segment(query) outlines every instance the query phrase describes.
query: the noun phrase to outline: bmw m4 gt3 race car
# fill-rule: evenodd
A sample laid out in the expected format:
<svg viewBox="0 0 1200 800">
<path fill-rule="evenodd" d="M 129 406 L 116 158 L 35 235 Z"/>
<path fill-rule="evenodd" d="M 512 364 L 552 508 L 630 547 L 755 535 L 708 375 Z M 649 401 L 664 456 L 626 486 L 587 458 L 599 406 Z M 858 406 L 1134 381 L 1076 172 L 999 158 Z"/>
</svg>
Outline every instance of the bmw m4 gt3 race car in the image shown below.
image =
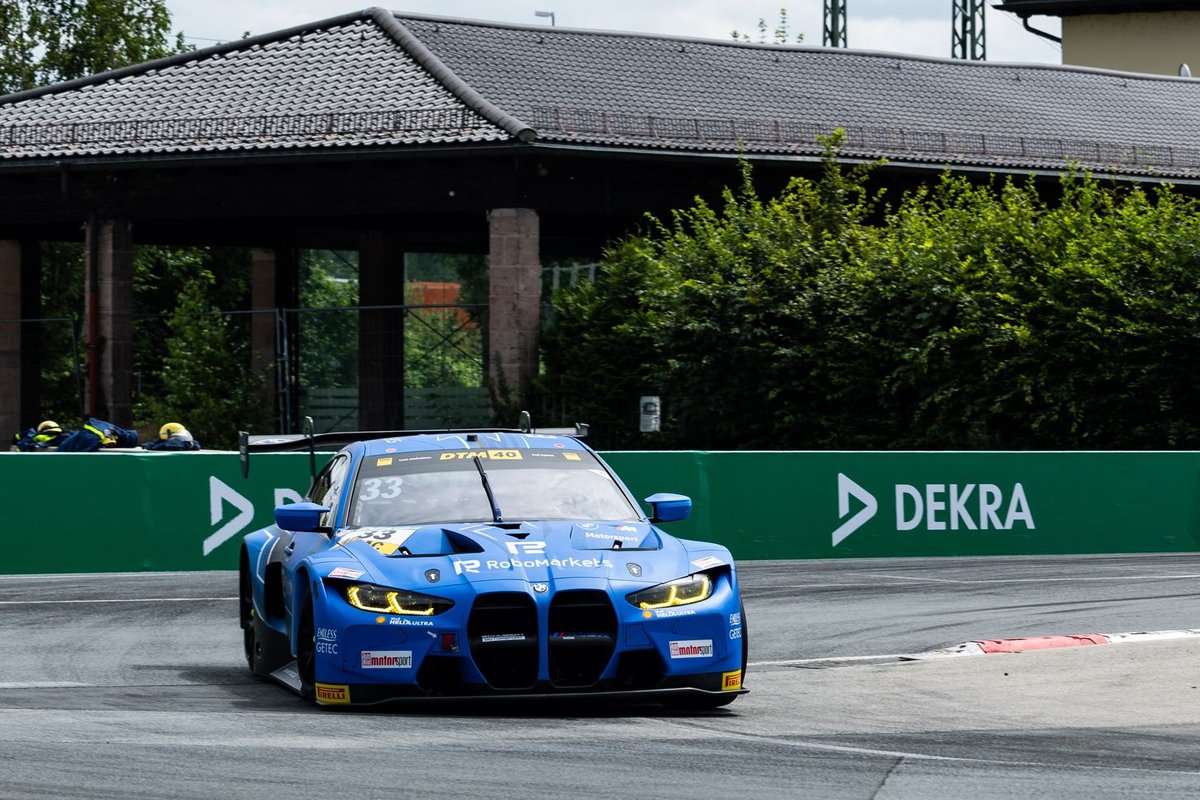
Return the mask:
<svg viewBox="0 0 1200 800">
<path fill-rule="evenodd" d="M 746 625 L 732 556 L 723 546 L 674 538 L 657 526 L 690 515 L 691 499 L 677 494 L 651 494 L 646 514 L 609 467 L 577 437 L 514 429 L 458 431 L 334 434 L 243 444 L 244 465 L 251 451 L 341 448 L 313 480 L 306 501 L 277 507 L 274 525 L 245 536 L 240 558 L 240 618 L 248 664 L 256 676 L 272 677 L 321 705 L 356 705 L 408 699 L 495 696 L 587 696 L 692 708 L 722 707 L 740 695 L 747 661 Z"/>
</svg>

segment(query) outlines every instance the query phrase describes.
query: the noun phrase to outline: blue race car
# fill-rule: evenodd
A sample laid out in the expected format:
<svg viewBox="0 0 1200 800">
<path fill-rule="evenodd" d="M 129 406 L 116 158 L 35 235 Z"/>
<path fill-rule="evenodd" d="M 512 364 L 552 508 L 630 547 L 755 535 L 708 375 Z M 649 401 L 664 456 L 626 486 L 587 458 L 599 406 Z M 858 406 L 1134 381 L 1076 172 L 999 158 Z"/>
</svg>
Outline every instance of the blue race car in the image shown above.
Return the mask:
<svg viewBox="0 0 1200 800">
<path fill-rule="evenodd" d="M 273 678 L 322 705 L 361 705 L 398 700 L 492 696 L 596 697 L 692 708 L 724 707 L 743 692 L 748 639 L 734 562 L 726 547 L 671 537 L 656 525 L 688 517 L 692 501 L 683 495 L 656 494 L 646 498 L 648 517 L 599 455 L 573 436 L 514 429 L 482 429 L 466 431 L 329 434 L 242 444 L 244 469 L 250 452 L 342 447 L 314 478 L 305 501 L 277 507 L 274 525 L 245 536 L 240 557 L 240 619 L 248 665 L 255 675 Z"/>
</svg>

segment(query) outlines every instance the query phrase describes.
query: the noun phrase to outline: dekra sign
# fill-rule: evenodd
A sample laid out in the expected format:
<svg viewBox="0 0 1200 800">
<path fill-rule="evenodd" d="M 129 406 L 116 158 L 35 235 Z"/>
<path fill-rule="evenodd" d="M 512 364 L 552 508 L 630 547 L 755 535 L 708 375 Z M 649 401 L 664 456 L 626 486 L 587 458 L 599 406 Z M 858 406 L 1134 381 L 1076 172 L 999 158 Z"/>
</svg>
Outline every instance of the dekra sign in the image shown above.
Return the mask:
<svg viewBox="0 0 1200 800">
<path fill-rule="evenodd" d="M 1012 530 L 1019 527 L 1032 531 L 1037 527 L 1024 487 L 1019 481 L 1007 489 L 997 484 L 983 483 L 975 484 L 933 483 L 920 485 L 894 483 L 894 521 L 896 531 L 924 530 L 929 531 L 958 530 Z M 832 543 L 834 547 L 877 515 L 880 506 L 875 496 L 844 474 L 838 473 L 838 514 L 843 523 L 833 532 Z M 862 505 L 855 514 L 849 516 L 853 500 Z"/>
</svg>

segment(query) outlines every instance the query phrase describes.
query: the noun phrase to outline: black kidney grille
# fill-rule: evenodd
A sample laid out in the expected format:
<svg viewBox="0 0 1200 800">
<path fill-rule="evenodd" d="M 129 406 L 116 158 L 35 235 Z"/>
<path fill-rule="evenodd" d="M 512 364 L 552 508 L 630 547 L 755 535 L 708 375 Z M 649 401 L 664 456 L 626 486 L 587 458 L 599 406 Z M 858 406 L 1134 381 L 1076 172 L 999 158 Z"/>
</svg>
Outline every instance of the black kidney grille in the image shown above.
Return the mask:
<svg viewBox="0 0 1200 800">
<path fill-rule="evenodd" d="M 590 590 L 568 590 L 557 593 L 552 599 L 549 612 L 548 657 L 550 679 L 553 686 L 577 688 L 591 686 L 596 683 L 610 661 L 615 648 L 617 629 L 617 619 L 608 595 L 604 591 Z"/>
<path fill-rule="evenodd" d="M 471 656 L 488 684 L 496 689 L 531 689 L 537 682 L 539 656 L 539 642 L 536 608 L 532 597 L 521 593 L 498 592 L 478 595 L 474 602 L 468 622 L 468 638 Z"/>
</svg>

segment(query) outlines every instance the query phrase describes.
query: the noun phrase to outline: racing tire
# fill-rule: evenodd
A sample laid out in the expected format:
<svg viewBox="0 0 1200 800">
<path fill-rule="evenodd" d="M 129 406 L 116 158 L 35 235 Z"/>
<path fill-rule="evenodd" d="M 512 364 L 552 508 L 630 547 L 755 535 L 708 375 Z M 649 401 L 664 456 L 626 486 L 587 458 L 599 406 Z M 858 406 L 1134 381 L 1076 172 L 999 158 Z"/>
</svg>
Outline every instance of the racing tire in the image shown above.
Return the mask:
<svg viewBox="0 0 1200 800">
<path fill-rule="evenodd" d="M 297 633 L 296 656 L 296 664 L 300 682 L 300 693 L 302 698 L 306 700 L 315 700 L 315 631 L 313 605 L 311 599 L 305 602 L 300 616 Z"/>
<path fill-rule="evenodd" d="M 271 628 L 257 615 L 253 604 L 251 584 L 244 553 L 239 571 L 239 619 L 243 632 L 244 653 L 249 668 L 254 675 L 261 677 L 269 677 L 272 672 L 285 665 L 291 660 L 290 649 L 287 637 Z"/>
<path fill-rule="evenodd" d="M 678 710 L 710 710 L 729 705 L 740 695 L 736 694 L 727 694 L 727 695 L 693 697 L 680 698 L 669 700 L 664 703 L 667 708 Z M 740 607 L 741 625 L 742 633 L 741 684 L 744 685 L 748 662 L 748 627 L 743 603 Z"/>
<path fill-rule="evenodd" d="M 250 628 L 243 636 L 248 640 L 247 657 L 251 671 L 258 677 L 269 677 L 273 672 L 291 661 L 290 648 L 286 637 L 269 627 L 262 619 L 256 615 Z"/>
</svg>

